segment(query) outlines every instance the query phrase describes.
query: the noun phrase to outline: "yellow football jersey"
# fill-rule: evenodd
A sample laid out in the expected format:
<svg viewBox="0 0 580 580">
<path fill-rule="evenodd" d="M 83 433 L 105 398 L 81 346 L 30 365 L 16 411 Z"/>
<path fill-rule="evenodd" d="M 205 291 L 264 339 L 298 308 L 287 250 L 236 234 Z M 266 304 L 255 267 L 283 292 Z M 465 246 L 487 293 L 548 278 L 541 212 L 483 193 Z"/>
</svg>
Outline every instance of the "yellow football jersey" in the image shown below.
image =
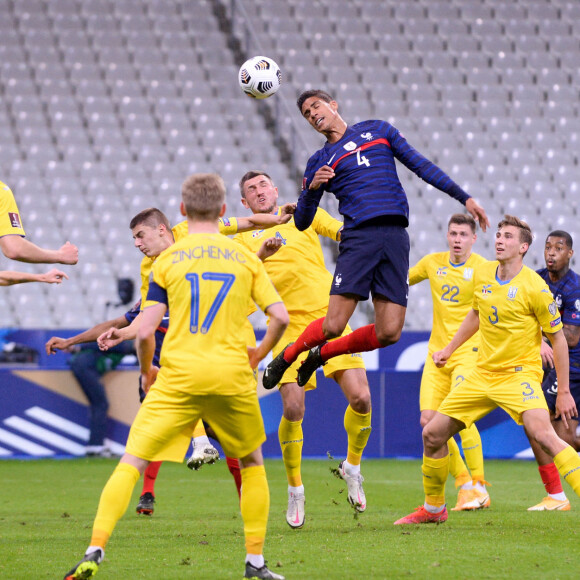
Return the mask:
<svg viewBox="0 0 580 580">
<path fill-rule="evenodd" d="M 224 236 L 217 234 L 190 234 L 177 242 L 158 257 L 153 267 L 153 281 L 145 307 L 160 301 L 168 305 L 171 321 L 162 348 L 160 360 L 162 373 L 169 378 L 172 386 L 178 389 L 188 389 L 187 385 L 193 385 L 196 394 L 218 393 L 225 395 L 233 395 L 255 389 L 254 377 L 248 360 L 246 335 L 242 331 L 246 324 L 247 305 L 250 298 L 263 310 L 281 300 L 268 277 L 262 263 L 256 255 Z M 165 291 L 166 295 L 161 301 L 157 286 Z"/>
<path fill-rule="evenodd" d="M 148 292 L 152 266 L 156 259 L 145 256 L 142 260 L 140 273 L 141 279 L 141 305 L 145 303 Z M 218 223 L 220 234 L 226 235 L 233 235 L 237 233 L 238 229 L 238 225 L 237 218 L 234 217 L 230 218 L 219 218 Z M 177 241 L 188 235 L 188 224 L 186 219 L 172 228 L 174 240 Z"/>
<path fill-rule="evenodd" d="M 536 272 L 526 266 L 511 280 L 504 282 L 499 282 L 496 277 L 498 262 L 493 261 L 482 265 L 475 271 L 473 309 L 479 311 L 479 321 L 480 345 L 477 366 L 489 371 L 511 372 L 528 371 L 537 372 L 541 377 L 542 369 L 540 350 L 543 329 L 545 333 L 554 333 L 562 328 L 560 313 L 547 284 Z"/>
<path fill-rule="evenodd" d="M 465 317 L 472 307 L 474 282 L 474 271 L 482 264 L 487 263 L 486 259 L 476 253 L 472 253 L 465 263 L 453 264 L 450 260 L 450 251 L 428 254 L 409 270 L 409 284 L 413 285 L 425 280 L 429 280 L 433 304 L 433 323 L 428 347 L 429 355 L 444 348 L 454 336 Z M 479 340 L 477 333 L 456 352 L 462 353 L 477 346 Z"/>
<path fill-rule="evenodd" d="M 11 190 L 7 185 L 0 181 L 0 236 L 3 236 L 13 234 L 23 236 L 25 236 L 25 232 L 23 228 L 19 211 L 13 194 Z"/>
<path fill-rule="evenodd" d="M 264 261 L 266 271 L 283 299 L 287 309 L 291 313 L 312 311 L 327 307 L 332 279 L 332 274 L 326 269 L 323 253 L 318 235 L 322 235 L 336 241 L 343 224 L 329 215 L 326 211 L 319 208 L 310 227 L 303 231 L 297 229 L 292 218 L 288 223 L 265 230 L 250 231 L 237 234 L 234 239 L 254 253 L 256 253 L 266 238 L 275 237 L 282 240 L 282 246 L 275 254 Z"/>
</svg>

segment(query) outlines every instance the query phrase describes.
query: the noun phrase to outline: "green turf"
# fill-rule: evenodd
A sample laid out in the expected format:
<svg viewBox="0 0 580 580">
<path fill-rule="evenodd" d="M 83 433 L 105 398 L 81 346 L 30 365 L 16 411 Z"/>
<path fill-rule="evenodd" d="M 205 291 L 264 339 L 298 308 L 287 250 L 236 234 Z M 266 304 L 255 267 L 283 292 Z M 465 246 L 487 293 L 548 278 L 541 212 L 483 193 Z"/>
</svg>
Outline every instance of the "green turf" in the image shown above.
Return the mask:
<svg viewBox="0 0 580 580">
<path fill-rule="evenodd" d="M 570 512 L 530 513 L 525 510 L 545 495 L 534 462 L 487 461 L 486 476 L 491 482 L 492 508 L 472 513 L 452 513 L 443 525 L 393 526 L 393 521 L 406 514 L 423 501 L 419 463 L 415 461 L 373 460 L 363 463 L 368 510 L 357 518 L 347 502 L 344 484 L 329 473 L 336 461 L 304 461 L 302 474 L 306 487 L 306 526 L 301 530 L 291 530 L 285 522 L 286 484 L 282 461 L 267 461 L 272 501 L 265 555 L 270 566 L 290 579 L 432 578 L 459 579 L 510 578 L 577 578 L 580 549 L 578 518 L 580 502 L 569 487 L 565 489 L 573 504 Z M 97 577 L 115 579 L 242 578 L 244 551 L 242 527 L 234 485 L 224 461 L 193 474 L 184 465 L 166 464 L 161 468 L 156 491 L 156 511 L 152 518 L 136 515 L 134 511 L 141 488 L 138 483 L 129 510 L 116 529 Z M 90 538 L 91 526 L 101 489 L 115 466 L 114 460 L 83 459 L 66 461 L 0 461 L 2 489 L 0 504 L 0 579 L 60 578 L 82 555 Z M 449 505 L 454 506 L 455 490 L 449 489 Z"/>
</svg>

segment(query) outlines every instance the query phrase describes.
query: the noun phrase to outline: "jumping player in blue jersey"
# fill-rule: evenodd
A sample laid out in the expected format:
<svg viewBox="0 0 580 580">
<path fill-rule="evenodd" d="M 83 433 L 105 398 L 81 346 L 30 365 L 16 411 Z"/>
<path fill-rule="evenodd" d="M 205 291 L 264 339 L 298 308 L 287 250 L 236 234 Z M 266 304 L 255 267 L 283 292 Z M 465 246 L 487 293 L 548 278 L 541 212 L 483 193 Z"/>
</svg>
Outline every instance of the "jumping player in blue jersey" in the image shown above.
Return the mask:
<svg viewBox="0 0 580 580">
<path fill-rule="evenodd" d="M 580 276 L 570 269 L 570 261 L 573 255 L 573 240 L 568 232 L 557 230 L 550 233 L 546 240 L 544 252 L 546 267 L 537 271 L 547 284 L 561 313 L 564 335 L 568 344 L 570 368 L 570 392 L 578 409 L 580 406 Z M 534 440 L 530 438 L 532 449 L 539 466 L 540 475 L 548 495 L 538 504 L 528 508 L 528 511 L 570 511 L 570 503 L 564 492 L 558 471 L 552 459 Z M 558 383 L 550 348 L 545 356 L 548 368 L 542 386 L 554 428 L 559 437 L 580 452 L 580 442 L 576 434 L 579 417 L 569 420 L 567 429 L 561 418 L 555 418 Z"/>
<path fill-rule="evenodd" d="M 329 359 L 342 354 L 374 350 L 398 342 L 404 322 L 408 295 L 409 239 L 407 232 L 409 209 L 406 195 L 398 178 L 395 163 L 395 158 L 428 183 L 461 202 L 485 231 L 489 223 L 485 210 L 445 173 L 411 146 L 396 128 L 384 121 L 370 120 L 350 126 L 339 115 L 337 102 L 325 91 L 311 90 L 301 94 L 296 103 L 303 116 L 315 130 L 327 138 L 326 144 L 309 159 L 304 175 L 303 188 L 294 217 L 298 230 L 305 230 L 311 223 L 324 191 L 332 192 L 339 201 L 339 211 L 345 219 L 326 317 L 311 323 L 294 343 L 286 347 L 267 367 L 263 380 L 265 388 L 275 387 L 285 371 L 301 353 L 311 350 L 298 372 L 297 383 L 303 386 L 315 370 Z M 344 337 L 325 342 L 341 335 L 359 300 L 367 300 L 371 292 L 375 311 L 375 324 L 365 326 Z"/>
</svg>

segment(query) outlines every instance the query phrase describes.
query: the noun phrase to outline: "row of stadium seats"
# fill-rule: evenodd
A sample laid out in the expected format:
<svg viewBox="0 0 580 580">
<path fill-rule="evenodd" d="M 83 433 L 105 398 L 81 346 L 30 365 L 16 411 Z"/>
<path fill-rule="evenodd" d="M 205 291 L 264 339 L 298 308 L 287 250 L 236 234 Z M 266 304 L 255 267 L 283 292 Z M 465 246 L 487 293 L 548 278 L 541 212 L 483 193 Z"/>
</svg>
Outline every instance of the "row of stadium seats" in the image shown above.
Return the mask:
<svg viewBox="0 0 580 580">
<path fill-rule="evenodd" d="M 241 214 L 237 181 L 248 168 L 264 168 L 274 176 L 285 202 L 296 199 L 299 174 L 310 154 L 324 142 L 302 120 L 292 101 L 302 90 L 321 86 L 336 95 L 344 118 L 352 123 L 372 116 L 389 120 L 421 151 L 485 204 L 493 225 L 506 210 L 528 218 L 538 236 L 529 253 L 528 264 L 539 267 L 543 261 L 541 240 L 548 231 L 559 226 L 578 233 L 580 111 L 578 103 L 579 4 L 568 0 L 432 0 L 354 0 L 338 5 L 330 0 L 109 0 L 23 0 L 0 3 L 0 130 L 0 179 L 10 184 L 17 197 L 30 240 L 55 247 L 69 239 L 79 245 L 82 259 L 77 267 L 66 269 L 71 278 L 61 289 L 27 285 L 3 290 L 0 325 L 83 327 L 101 321 L 119 276 L 137 277 L 140 255 L 131 245 L 127 226 L 131 216 L 147 205 L 157 205 L 176 221 L 180 183 L 193 171 L 219 171 L 227 181 L 229 214 Z M 462 208 L 401 167 L 400 176 L 411 203 L 412 263 L 433 248 L 443 248 L 447 217 Z M 236 70 L 244 59 L 260 52 L 274 58 L 282 68 L 284 86 L 275 97 L 256 103 L 240 94 Z M 407 329 L 428 329 L 429 289 L 421 284 L 410 292 L 419 307 L 408 309 Z M 493 234 L 480 235 L 479 252 L 492 256 Z M 363 304 L 353 326 L 364 323 L 372 311 Z M 324 246 L 330 270 L 336 247 Z M 326 208 L 337 215 L 335 201 L 328 198 Z"/>
</svg>

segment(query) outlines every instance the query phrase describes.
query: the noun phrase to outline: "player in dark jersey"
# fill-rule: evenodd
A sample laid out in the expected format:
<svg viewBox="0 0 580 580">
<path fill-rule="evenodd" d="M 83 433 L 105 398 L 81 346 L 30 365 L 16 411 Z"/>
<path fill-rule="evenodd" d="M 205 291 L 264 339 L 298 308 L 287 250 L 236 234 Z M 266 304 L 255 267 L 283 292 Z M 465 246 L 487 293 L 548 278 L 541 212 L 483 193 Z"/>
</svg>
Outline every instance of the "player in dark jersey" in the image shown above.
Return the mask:
<svg viewBox="0 0 580 580">
<path fill-rule="evenodd" d="M 385 121 L 371 120 L 348 126 L 338 113 L 338 104 L 326 91 L 312 90 L 301 94 L 296 103 L 303 116 L 315 130 L 327 138 L 326 144 L 309 159 L 304 175 L 303 188 L 294 217 L 298 230 L 305 230 L 311 223 L 324 191 L 331 191 L 339 201 L 339 211 L 345 219 L 326 317 L 310 324 L 294 344 L 288 346 L 267 367 L 263 380 L 265 388 L 273 388 L 285 371 L 301 352 L 311 350 L 298 372 L 297 384 L 304 385 L 315 370 L 329 359 L 342 354 L 374 350 L 398 342 L 404 322 L 408 295 L 409 239 L 407 232 L 409 210 L 407 198 L 397 175 L 395 158 L 427 182 L 464 204 L 485 232 L 489 222 L 484 209 L 438 167 L 409 145 L 397 129 Z M 367 300 L 371 292 L 375 309 L 375 323 L 358 329 L 347 336 L 326 342 L 341 335 L 359 300 Z"/>
<path fill-rule="evenodd" d="M 550 233 L 546 240 L 544 252 L 546 267 L 536 272 L 547 282 L 562 317 L 564 335 L 568 344 L 570 367 L 570 391 L 578 409 L 580 406 L 580 276 L 570 269 L 570 261 L 573 255 L 573 240 L 568 232 L 557 230 Z M 530 438 L 532 449 L 539 466 L 539 472 L 548 495 L 538 504 L 528 508 L 528 511 L 569 511 L 570 503 L 564 492 L 558 471 L 552 459 L 535 441 Z M 580 451 L 580 442 L 576 434 L 578 426 L 578 417 L 568 421 L 567 428 L 561 418 L 555 416 L 558 382 L 550 351 L 548 348 L 547 357 L 548 370 L 545 375 L 542 387 L 548 406 L 553 426 L 559 436 L 578 451 Z"/>
<path fill-rule="evenodd" d="M 95 342 L 103 332 L 112 328 L 120 329 L 129 326 L 138 315 L 140 311 L 140 299 L 131 309 L 124 314 L 114 319 L 103 322 L 85 331 L 67 339 L 57 337 L 53 337 L 46 343 L 45 348 L 48 355 L 54 354 L 59 350 L 67 350 L 76 345 Z M 136 511 L 145 515 L 151 515 L 154 510 L 154 486 L 162 462 L 151 462 L 144 473 L 142 493 Z M 159 367 L 159 357 L 164 337 L 167 331 L 169 318 L 166 316 L 155 332 L 155 351 L 153 364 Z M 140 403 L 144 399 L 146 394 L 139 383 L 139 389 Z M 101 353 L 103 357 L 108 353 Z M 104 392 L 102 396 L 106 399 Z"/>
</svg>

